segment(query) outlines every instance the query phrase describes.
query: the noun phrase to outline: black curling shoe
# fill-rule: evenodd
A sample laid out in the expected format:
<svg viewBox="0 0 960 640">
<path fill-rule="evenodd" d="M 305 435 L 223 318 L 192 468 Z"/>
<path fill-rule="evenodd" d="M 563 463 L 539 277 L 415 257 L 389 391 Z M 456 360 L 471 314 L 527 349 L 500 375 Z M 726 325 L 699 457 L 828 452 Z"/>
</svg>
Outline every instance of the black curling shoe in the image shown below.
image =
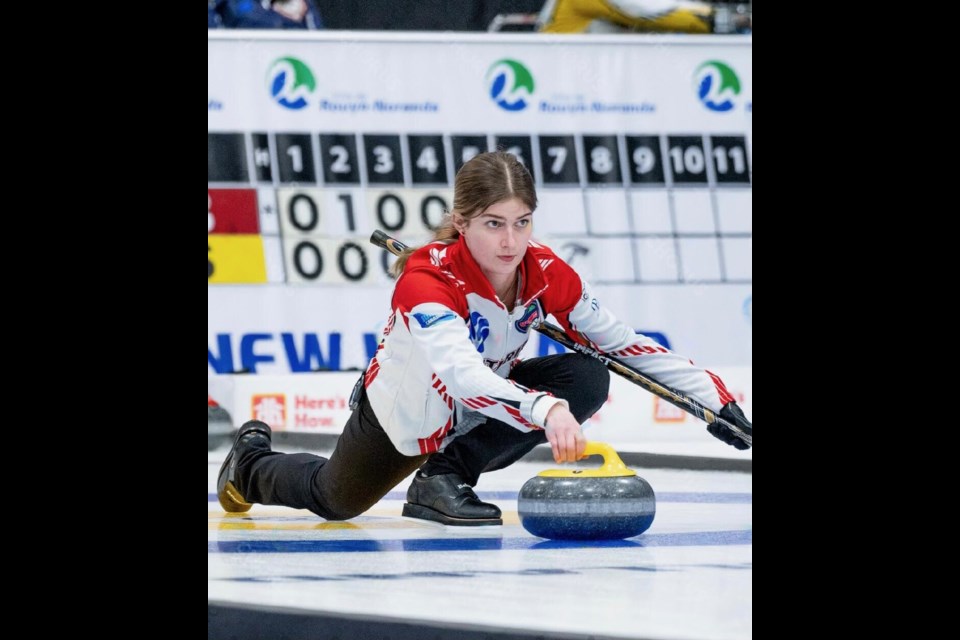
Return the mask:
<svg viewBox="0 0 960 640">
<path fill-rule="evenodd" d="M 425 477 L 418 470 L 407 493 L 407 501 L 402 510 L 402 516 L 433 521 L 447 525 L 468 526 L 502 525 L 501 512 L 498 506 L 480 501 L 473 489 L 456 474 L 447 474 Z"/>
<path fill-rule="evenodd" d="M 252 505 L 245 500 L 236 486 L 236 469 L 239 461 L 248 448 L 253 447 L 271 450 L 272 433 L 270 427 L 261 421 L 249 421 L 238 429 L 235 441 L 222 466 L 218 476 L 217 489 L 218 500 L 225 511 L 233 513 L 240 513 L 248 511 Z"/>
</svg>

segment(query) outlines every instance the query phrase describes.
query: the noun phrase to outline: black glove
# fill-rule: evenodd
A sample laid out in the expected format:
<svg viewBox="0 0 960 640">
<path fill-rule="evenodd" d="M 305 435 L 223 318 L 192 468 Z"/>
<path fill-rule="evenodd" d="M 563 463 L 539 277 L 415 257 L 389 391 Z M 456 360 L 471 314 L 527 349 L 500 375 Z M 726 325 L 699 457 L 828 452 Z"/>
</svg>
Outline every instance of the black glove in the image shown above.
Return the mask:
<svg viewBox="0 0 960 640">
<path fill-rule="evenodd" d="M 722 424 L 718 420 L 707 425 L 707 429 L 710 434 L 728 444 L 733 446 L 739 450 L 744 450 L 748 449 L 752 446 L 745 442 L 735 433 L 728 427 Z M 747 420 L 739 406 L 734 402 L 730 402 L 722 407 L 718 415 L 727 421 L 736 425 L 752 438 L 752 423 Z"/>
</svg>

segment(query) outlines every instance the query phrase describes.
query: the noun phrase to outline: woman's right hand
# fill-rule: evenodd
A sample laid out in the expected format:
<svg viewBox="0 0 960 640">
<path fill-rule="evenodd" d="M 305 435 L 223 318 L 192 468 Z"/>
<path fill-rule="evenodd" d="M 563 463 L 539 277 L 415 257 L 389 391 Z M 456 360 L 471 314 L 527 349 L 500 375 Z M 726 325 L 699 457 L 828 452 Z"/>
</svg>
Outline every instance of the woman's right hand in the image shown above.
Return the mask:
<svg viewBox="0 0 960 640">
<path fill-rule="evenodd" d="M 568 462 L 574 462 L 583 458 L 586 444 L 586 439 L 578 422 L 569 409 L 562 404 L 558 403 L 553 406 L 548 413 L 544 425 L 548 442 L 550 443 L 554 458 L 557 463 Z"/>
</svg>

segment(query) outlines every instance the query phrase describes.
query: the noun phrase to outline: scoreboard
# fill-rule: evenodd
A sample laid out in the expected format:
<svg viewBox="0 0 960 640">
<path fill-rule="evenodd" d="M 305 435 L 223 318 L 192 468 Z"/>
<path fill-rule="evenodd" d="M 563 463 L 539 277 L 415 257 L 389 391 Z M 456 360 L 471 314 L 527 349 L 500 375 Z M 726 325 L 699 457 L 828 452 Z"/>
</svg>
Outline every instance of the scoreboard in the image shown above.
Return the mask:
<svg viewBox="0 0 960 640">
<path fill-rule="evenodd" d="M 230 263 L 231 251 L 214 241 L 210 249 L 209 282 L 229 282 L 231 272 L 243 282 L 332 283 L 385 283 L 392 256 L 366 242 L 373 229 L 382 229 L 409 244 L 426 242 L 452 203 L 454 176 L 463 163 L 482 151 L 501 149 L 514 154 L 533 174 L 540 202 L 534 217 L 534 236 L 549 245 L 595 284 L 751 283 L 751 167 L 746 136 L 702 133 L 533 134 L 461 133 L 354 133 L 237 131 L 208 133 L 208 234 L 238 234 L 237 251 L 249 251 L 249 233 L 261 233 L 261 242 L 262 268 L 239 273 Z M 218 259 L 226 260 L 218 274 Z"/>
</svg>

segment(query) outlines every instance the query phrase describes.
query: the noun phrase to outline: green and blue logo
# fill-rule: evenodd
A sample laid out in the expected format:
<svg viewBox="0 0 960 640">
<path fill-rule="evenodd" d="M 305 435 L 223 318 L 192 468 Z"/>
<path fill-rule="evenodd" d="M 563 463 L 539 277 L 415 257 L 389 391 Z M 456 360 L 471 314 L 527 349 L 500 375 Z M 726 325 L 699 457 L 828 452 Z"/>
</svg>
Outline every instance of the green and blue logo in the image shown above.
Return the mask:
<svg viewBox="0 0 960 640">
<path fill-rule="evenodd" d="M 291 57 L 283 57 L 276 60 L 271 64 L 267 73 L 267 83 L 272 98 L 280 105 L 292 110 L 298 110 L 307 106 L 309 97 L 316 88 L 316 82 L 313 74 L 307 65 L 298 59 Z"/>
<path fill-rule="evenodd" d="M 489 69 L 486 76 L 486 80 L 491 99 L 501 108 L 508 111 L 520 111 L 526 108 L 534 90 L 534 79 L 529 70 L 520 62 L 510 59 L 503 59 L 494 63 Z"/>
<path fill-rule="evenodd" d="M 738 77 L 731 67 L 720 61 L 712 60 L 699 65 L 694 74 L 694 83 L 698 98 L 708 109 L 718 112 L 727 112 L 734 108 L 734 98 L 741 93 L 741 85 Z"/>
</svg>

